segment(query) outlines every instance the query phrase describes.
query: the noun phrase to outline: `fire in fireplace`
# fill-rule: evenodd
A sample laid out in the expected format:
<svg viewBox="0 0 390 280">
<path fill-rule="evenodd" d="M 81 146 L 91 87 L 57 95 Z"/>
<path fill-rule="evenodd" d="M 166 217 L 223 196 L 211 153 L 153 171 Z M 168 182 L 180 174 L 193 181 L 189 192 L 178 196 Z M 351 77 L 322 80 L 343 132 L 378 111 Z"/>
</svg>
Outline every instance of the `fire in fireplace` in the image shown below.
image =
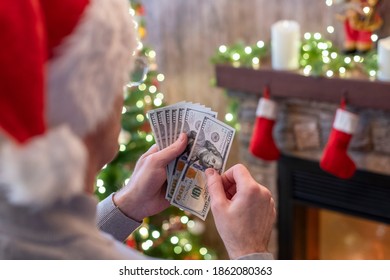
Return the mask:
<svg viewBox="0 0 390 280">
<path fill-rule="evenodd" d="M 278 238 L 279 248 L 279 259 L 390 259 L 390 176 L 363 171 L 357 171 L 353 178 L 345 181 L 323 172 L 320 168 L 318 162 L 306 160 L 289 156 L 282 156 L 278 163 L 278 192 L 279 196 L 278 211 L 279 215 L 278 222 L 279 234 Z"/>
</svg>

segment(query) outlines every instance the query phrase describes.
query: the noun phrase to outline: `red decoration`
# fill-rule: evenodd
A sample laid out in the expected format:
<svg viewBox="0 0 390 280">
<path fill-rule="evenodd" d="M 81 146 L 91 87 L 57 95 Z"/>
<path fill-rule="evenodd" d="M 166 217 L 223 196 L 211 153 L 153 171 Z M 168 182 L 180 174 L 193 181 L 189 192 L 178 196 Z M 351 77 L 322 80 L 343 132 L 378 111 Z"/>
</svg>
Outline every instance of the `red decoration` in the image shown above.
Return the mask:
<svg viewBox="0 0 390 280">
<path fill-rule="evenodd" d="M 126 241 L 126 244 L 128 247 L 135 248 L 136 250 L 137 246 L 137 245 L 135 240 L 131 235 Z"/>
<path fill-rule="evenodd" d="M 273 138 L 273 128 L 275 123 L 276 115 L 276 103 L 270 99 L 269 94 L 269 88 L 265 87 L 263 97 L 259 99 L 258 107 L 256 113 L 256 118 L 251 141 L 250 144 L 249 149 L 252 154 L 264 160 L 270 161 L 279 159 L 280 153 L 277 147 Z"/>
<path fill-rule="evenodd" d="M 343 99 L 340 108 L 337 110 L 332 130 L 330 135 L 321 160 L 320 165 L 323 170 L 331 174 L 340 178 L 345 179 L 352 177 L 356 169 L 356 165 L 348 155 L 347 152 L 348 147 L 353 134 L 356 130 L 358 120 L 358 116 L 345 110 L 345 99 Z"/>
</svg>

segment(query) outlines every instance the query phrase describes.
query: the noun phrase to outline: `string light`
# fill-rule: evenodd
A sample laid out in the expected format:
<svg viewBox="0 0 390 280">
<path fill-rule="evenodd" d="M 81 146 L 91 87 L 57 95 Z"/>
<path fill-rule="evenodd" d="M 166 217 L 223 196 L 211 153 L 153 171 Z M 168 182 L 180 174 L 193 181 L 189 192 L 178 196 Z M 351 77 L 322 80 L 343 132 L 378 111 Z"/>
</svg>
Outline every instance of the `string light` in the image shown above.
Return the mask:
<svg viewBox="0 0 390 280">
<path fill-rule="evenodd" d="M 144 242 L 143 242 L 141 246 L 144 251 L 146 251 L 150 249 L 153 245 L 153 241 L 152 240 L 148 240 Z"/>
<path fill-rule="evenodd" d="M 317 33 L 314 34 L 314 39 L 319 40 L 323 37 L 322 36 L 321 34 L 317 32 Z"/>
<path fill-rule="evenodd" d="M 165 77 L 162 73 L 161 73 L 157 75 L 157 80 L 160 82 L 164 81 Z"/>
<path fill-rule="evenodd" d="M 236 61 L 238 61 L 240 58 L 240 54 L 236 53 L 235 52 L 232 56 L 232 59 Z"/>
<path fill-rule="evenodd" d="M 145 227 L 141 227 L 139 230 L 139 232 L 142 238 L 145 239 L 149 237 L 149 232 L 147 228 Z"/>
<path fill-rule="evenodd" d="M 331 34 L 333 34 L 335 30 L 333 26 L 328 26 L 327 28 L 327 32 Z"/>
<path fill-rule="evenodd" d="M 119 149 L 122 153 L 123 152 L 126 150 L 126 145 L 122 144 L 120 144 Z"/>
<path fill-rule="evenodd" d="M 184 249 L 186 252 L 190 252 L 192 249 L 193 248 L 191 244 L 187 243 L 188 244 L 184 245 Z"/>
<path fill-rule="evenodd" d="M 371 12 L 371 8 L 367 6 L 363 8 L 363 11 L 366 15 L 370 13 Z"/>
<path fill-rule="evenodd" d="M 106 192 L 106 188 L 103 186 L 102 186 L 98 188 L 98 192 L 101 194 L 104 194 Z"/>
<path fill-rule="evenodd" d="M 125 114 L 127 111 L 127 109 L 124 105 L 122 108 L 122 114 Z"/>
<path fill-rule="evenodd" d="M 156 107 L 158 107 L 162 105 L 162 100 L 158 98 L 155 98 L 153 102 Z"/>
<path fill-rule="evenodd" d="M 264 41 L 260 40 L 253 45 L 245 45 L 241 42 L 237 43 L 232 46 L 220 45 L 211 60 L 217 64 L 224 64 L 228 63 L 235 67 L 244 66 L 253 67 L 251 68 L 258 69 L 259 67 L 261 58 L 267 54 L 267 49 L 265 45 Z"/>
<path fill-rule="evenodd" d="M 142 100 L 138 100 L 136 103 L 136 107 L 139 108 L 143 108 L 144 106 L 144 102 Z"/>
<path fill-rule="evenodd" d="M 252 60 L 252 67 L 255 69 L 259 69 L 260 65 L 260 59 L 256 57 L 255 56 Z"/>
<path fill-rule="evenodd" d="M 183 250 L 182 249 L 180 246 L 176 246 L 174 247 L 174 251 L 177 255 L 178 254 L 182 253 Z"/>
<path fill-rule="evenodd" d="M 150 134 L 148 134 L 148 136 L 147 134 L 145 138 L 147 142 L 152 142 L 153 140 L 153 136 Z"/>
<path fill-rule="evenodd" d="M 169 230 L 170 226 L 169 227 L 169 222 L 165 221 L 164 221 L 162 225 L 162 229 L 165 231 Z"/>
<path fill-rule="evenodd" d="M 182 216 L 180 219 L 182 224 L 187 224 L 189 220 L 189 217 L 187 216 Z"/>
<path fill-rule="evenodd" d="M 251 54 L 252 52 L 252 48 L 248 46 L 247 47 L 246 46 L 244 50 L 246 54 Z"/>
<path fill-rule="evenodd" d="M 356 55 L 353 57 L 353 60 L 356 62 L 361 62 L 361 58 L 362 59 L 360 56 Z"/>
<path fill-rule="evenodd" d="M 327 64 L 331 62 L 329 61 L 331 61 L 329 57 L 325 56 L 323 56 L 323 62 Z"/>
<path fill-rule="evenodd" d="M 154 50 L 150 50 L 146 55 L 151 58 L 155 58 L 156 56 L 156 52 Z"/>
<path fill-rule="evenodd" d="M 221 45 L 219 48 L 219 52 L 222 53 L 226 53 L 227 49 L 228 48 L 224 45 Z"/>
<path fill-rule="evenodd" d="M 195 226 L 195 222 L 193 220 L 189 220 L 191 221 L 188 221 L 187 225 L 189 228 L 193 228 Z"/>
<path fill-rule="evenodd" d="M 335 73 L 331 70 L 329 70 L 326 72 L 326 76 L 328 77 L 332 77 L 334 74 Z"/>
<path fill-rule="evenodd" d="M 183 246 L 189 242 L 188 239 L 184 238 L 180 239 L 180 240 L 179 244 Z"/>
<path fill-rule="evenodd" d="M 207 248 L 203 247 L 199 249 L 199 253 L 204 256 L 205 255 L 206 255 L 208 251 Z"/>
<path fill-rule="evenodd" d="M 329 7 L 333 5 L 333 0 L 326 0 L 326 5 Z"/>
<path fill-rule="evenodd" d="M 145 118 L 143 114 L 139 114 L 136 116 L 136 120 L 139 122 L 143 122 Z"/>
<path fill-rule="evenodd" d="M 163 93 L 158 93 L 156 96 L 156 98 L 158 98 L 162 100 L 164 99 L 164 97 Z"/>
<path fill-rule="evenodd" d="M 157 87 L 153 85 L 149 87 L 149 92 L 153 94 L 154 93 L 156 93 L 157 89 Z"/>
<path fill-rule="evenodd" d="M 309 75 L 310 75 L 312 68 L 312 66 L 311 65 L 307 65 L 307 67 L 306 65 L 303 71 L 304 75 L 308 76 Z"/>
<path fill-rule="evenodd" d="M 142 83 L 142 84 L 138 86 L 138 88 L 141 92 L 142 91 L 146 90 L 147 87 L 145 83 Z"/>
<path fill-rule="evenodd" d="M 150 104 L 152 101 L 151 97 L 148 95 L 147 94 L 144 98 L 144 100 L 146 104 Z"/>
<path fill-rule="evenodd" d="M 232 121 L 234 117 L 233 114 L 229 113 L 228 112 L 225 116 L 225 120 L 229 122 L 231 122 Z"/>
<path fill-rule="evenodd" d="M 96 186 L 98 187 L 102 187 L 104 185 L 104 181 L 101 179 L 97 179 Z"/>
<path fill-rule="evenodd" d="M 152 232 L 152 237 L 156 239 L 158 239 L 160 236 L 161 235 L 159 231 L 155 230 Z"/>
<path fill-rule="evenodd" d="M 261 40 L 256 43 L 256 44 L 258 48 L 264 48 L 265 46 L 265 45 L 264 41 Z"/>
<path fill-rule="evenodd" d="M 176 244 L 178 244 L 179 240 L 180 239 L 176 236 L 172 236 L 170 239 L 170 242 L 175 245 Z"/>
</svg>

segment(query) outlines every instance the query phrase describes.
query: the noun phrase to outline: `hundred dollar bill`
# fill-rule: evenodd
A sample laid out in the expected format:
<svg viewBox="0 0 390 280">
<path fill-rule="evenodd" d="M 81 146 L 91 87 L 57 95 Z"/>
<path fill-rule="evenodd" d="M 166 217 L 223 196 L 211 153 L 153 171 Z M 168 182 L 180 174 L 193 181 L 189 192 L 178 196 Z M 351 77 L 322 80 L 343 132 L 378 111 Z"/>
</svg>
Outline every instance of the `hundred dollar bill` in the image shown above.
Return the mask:
<svg viewBox="0 0 390 280">
<path fill-rule="evenodd" d="M 158 124 L 158 129 L 160 134 L 161 148 L 162 149 L 167 147 L 167 134 L 165 118 L 165 111 L 163 110 L 157 110 L 156 112 L 156 116 Z"/>
<path fill-rule="evenodd" d="M 182 124 L 181 133 L 186 133 L 188 138 L 188 143 L 186 148 L 182 155 L 176 159 L 170 181 L 168 181 L 168 185 L 166 195 L 166 199 L 171 200 L 173 195 L 175 191 L 176 185 L 179 179 L 183 169 L 181 168 L 184 166 L 192 147 L 192 146 L 204 117 L 209 116 L 215 118 L 217 115 L 217 113 L 208 110 L 199 106 L 190 106 L 187 107 L 184 115 L 184 119 Z M 169 171 L 172 171 L 171 166 Z"/>
<path fill-rule="evenodd" d="M 186 109 L 186 107 L 179 107 L 176 112 L 176 116 L 174 116 L 175 120 L 172 122 L 171 126 L 173 130 L 173 141 L 176 141 L 179 137 L 183 121 L 183 117 L 185 113 Z M 170 200 L 172 196 L 173 192 L 171 192 L 172 180 L 173 173 L 175 168 L 176 159 L 169 163 L 167 168 L 169 173 L 167 177 L 167 184 L 166 199 L 170 201 Z M 185 105 L 189 106 L 191 104 L 189 103 Z"/>
<path fill-rule="evenodd" d="M 191 104 L 190 103 L 182 101 L 182 102 L 177 103 L 167 107 L 170 109 L 169 119 L 166 120 L 167 124 L 168 132 L 168 141 L 170 145 L 174 143 L 177 139 L 179 135 L 176 136 L 176 126 L 177 122 L 178 112 L 180 108 L 185 108 L 187 104 Z"/>
<path fill-rule="evenodd" d="M 179 166 L 183 170 L 179 179 L 172 199 L 171 204 L 188 211 L 202 219 L 205 220 L 210 208 L 210 198 L 208 192 L 204 171 L 208 168 L 213 168 L 221 174 L 224 170 L 234 137 L 235 130 L 229 126 L 218 120 L 209 116 L 204 116 L 202 123 L 195 139 L 193 142 L 191 150 L 189 154 L 184 156 Z"/>
<path fill-rule="evenodd" d="M 156 112 L 154 111 L 150 111 L 149 113 L 148 111 L 148 116 L 150 124 L 151 125 L 152 131 L 154 135 L 155 141 L 159 149 L 162 149 L 161 139 L 159 129 Z"/>
</svg>

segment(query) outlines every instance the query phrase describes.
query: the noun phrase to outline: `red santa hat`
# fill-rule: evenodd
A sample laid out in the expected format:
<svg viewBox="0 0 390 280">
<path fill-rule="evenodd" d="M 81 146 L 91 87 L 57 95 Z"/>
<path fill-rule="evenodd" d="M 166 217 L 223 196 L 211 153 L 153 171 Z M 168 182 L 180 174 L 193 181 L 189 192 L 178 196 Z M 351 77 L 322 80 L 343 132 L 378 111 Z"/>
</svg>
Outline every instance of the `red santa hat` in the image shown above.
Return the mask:
<svg viewBox="0 0 390 280">
<path fill-rule="evenodd" d="M 83 190 L 86 161 L 87 156 L 85 147 L 81 140 L 83 136 L 95 129 L 97 124 L 104 120 L 113 106 L 116 96 L 123 93 L 123 86 L 128 79 L 136 44 L 136 33 L 127 0 L 15 0 L 0 2 L 0 59 L 1 63 L 0 76 L 0 190 L 12 203 L 20 205 L 30 205 L 42 207 L 60 199 L 66 199 Z"/>
</svg>

